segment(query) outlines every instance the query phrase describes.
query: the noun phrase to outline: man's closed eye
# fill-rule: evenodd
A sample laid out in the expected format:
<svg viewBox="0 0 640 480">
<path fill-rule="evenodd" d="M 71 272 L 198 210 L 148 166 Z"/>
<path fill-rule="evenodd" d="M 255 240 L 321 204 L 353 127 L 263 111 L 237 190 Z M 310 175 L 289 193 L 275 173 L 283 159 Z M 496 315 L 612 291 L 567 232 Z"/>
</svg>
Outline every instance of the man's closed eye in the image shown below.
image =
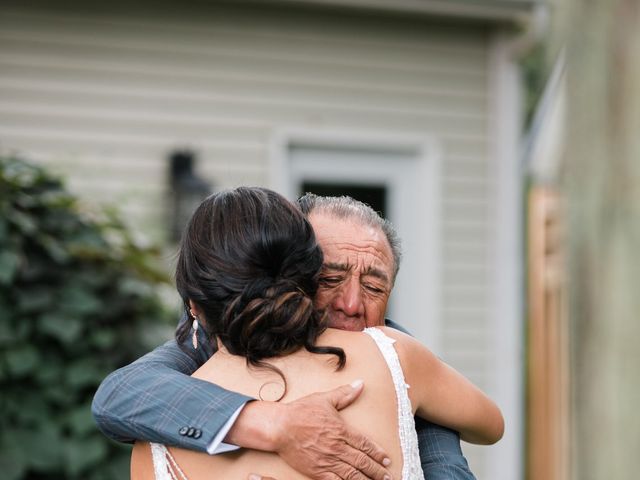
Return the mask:
<svg viewBox="0 0 640 480">
<path fill-rule="evenodd" d="M 330 276 L 326 277 L 321 277 L 319 280 L 320 285 L 326 287 L 334 287 L 339 285 L 343 280 L 343 278 L 339 276 Z"/>
<path fill-rule="evenodd" d="M 380 294 L 384 294 L 386 291 L 385 289 L 371 284 L 363 284 L 364 288 L 369 292 L 376 295 Z"/>
</svg>

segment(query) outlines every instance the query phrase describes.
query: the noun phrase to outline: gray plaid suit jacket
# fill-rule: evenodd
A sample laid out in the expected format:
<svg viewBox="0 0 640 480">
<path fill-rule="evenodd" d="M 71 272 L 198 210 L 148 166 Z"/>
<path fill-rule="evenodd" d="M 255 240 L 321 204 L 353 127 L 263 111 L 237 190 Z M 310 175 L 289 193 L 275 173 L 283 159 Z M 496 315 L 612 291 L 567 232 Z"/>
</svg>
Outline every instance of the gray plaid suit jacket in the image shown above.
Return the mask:
<svg viewBox="0 0 640 480">
<path fill-rule="evenodd" d="M 214 353 L 202 334 L 199 339 L 199 349 L 186 348 L 189 353 L 184 352 L 173 339 L 132 363 L 110 374 L 101 384 L 93 399 L 92 413 L 100 430 L 113 440 L 130 443 L 137 439 L 161 443 L 205 452 L 208 444 L 236 410 L 252 398 L 226 390 L 213 384 L 189 376 Z M 458 433 L 416 417 L 416 429 L 418 434 L 420 455 L 425 478 L 429 480 L 475 480 L 461 451 Z M 196 438 L 184 434 L 190 427 L 203 433 Z M 405 331 L 396 324 L 387 319 L 387 325 Z"/>
</svg>

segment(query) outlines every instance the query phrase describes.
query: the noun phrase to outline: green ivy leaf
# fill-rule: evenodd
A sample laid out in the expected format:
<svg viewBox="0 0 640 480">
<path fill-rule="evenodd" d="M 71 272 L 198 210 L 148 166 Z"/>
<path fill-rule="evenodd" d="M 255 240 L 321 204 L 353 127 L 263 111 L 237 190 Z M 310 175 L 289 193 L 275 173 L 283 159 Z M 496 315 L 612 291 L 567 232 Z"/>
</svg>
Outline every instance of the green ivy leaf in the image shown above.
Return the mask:
<svg viewBox="0 0 640 480">
<path fill-rule="evenodd" d="M 1 216 L 0 214 L 0 243 L 4 243 L 8 235 L 8 226 L 7 222 L 4 217 L 4 213 L 3 211 Z"/>
<path fill-rule="evenodd" d="M 66 371 L 65 370 L 66 383 L 69 387 L 76 389 L 88 386 L 94 386 L 98 385 L 105 375 L 104 370 L 91 362 L 86 361 L 77 362 L 68 367 Z"/>
<path fill-rule="evenodd" d="M 50 403 L 55 405 L 56 407 L 70 405 L 68 404 L 73 404 L 74 391 L 70 392 L 66 386 L 62 384 L 49 386 L 44 393 L 46 398 Z"/>
<path fill-rule="evenodd" d="M 91 411 L 91 403 L 86 403 L 78 407 L 71 411 L 66 420 L 66 423 L 74 436 L 84 437 L 89 433 L 95 431 L 96 428 Z"/>
<path fill-rule="evenodd" d="M 70 254 L 66 250 L 62 244 L 55 239 L 49 235 L 39 235 L 38 240 L 50 256 L 55 262 L 59 264 L 63 264 L 67 263 L 70 259 Z"/>
<path fill-rule="evenodd" d="M 13 332 L 11 331 L 9 323 L 10 319 L 10 313 L 3 309 L 0 305 L 0 345 L 8 344 L 14 341 Z"/>
<path fill-rule="evenodd" d="M 17 271 L 18 267 L 20 263 L 20 257 L 17 253 L 10 250 L 5 250 L 0 252 L 0 284 L 7 285 L 11 283 Z"/>
<path fill-rule="evenodd" d="M 57 428 L 51 424 L 46 424 L 41 426 L 38 430 L 22 429 L 17 429 L 13 431 L 8 436 L 18 445 L 28 448 L 26 459 L 28 465 L 35 470 L 40 471 L 44 471 L 61 468 L 63 461 L 63 446 L 62 439 Z"/>
<path fill-rule="evenodd" d="M 15 225 L 21 233 L 30 236 L 38 230 L 38 226 L 36 220 L 32 216 L 28 214 L 15 209 L 10 209 L 7 213 L 7 218 L 9 222 Z"/>
<path fill-rule="evenodd" d="M 37 350 L 33 346 L 27 345 L 22 346 L 18 346 L 7 351 L 5 357 L 9 373 L 16 377 L 20 377 L 30 373 L 38 366 L 39 358 Z"/>
<path fill-rule="evenodd" d="M 40 316 L 39 321 L 39 326 L 41 331 L 61 341 L 66 344 L 70 344 L 78 339 L 83 329 L 83 323 L 79 318 L 61 313 L 53 313 Z"/>
<path fill-rule="evenodd" d="M 14 344 L 29 343 L 30 339 L 30 335 L 33 329 L 32 321 L 28 320 L 26 316 L 24 317 L 20 317 L 14 316 L 14 320 L 22 318 L 22 321 L 17 321 L 17 323 L 10 324 L 12 329 L 12 332 L 14 340 Z"/>
<path fill-rule="evenodd" d="M 49 385 L 59 384 L 63 379 L 63 368 L 62 360 L 55 358 L 49 358 L 45 357 L 41 362 L 41 367 L 36 372 L 35 377 L 39 385 L 48 388 Z"/>
<path fill-rule="evenodd" d="M 55 306 L 54 301 L 54 290 L 55 286 L 50 285 L 48 286 L 32 286 L 26 291 L 18 291 L 18 298 L 17 307 L 20 314 L 25 314 L 49 310 L 50 308 Z"/>
<path fill-rule="evenodd" d="M 76 439 L 66 442 L 65 449 L 65 468 L 69 475 L 76 476 L 80 473 L 93 467 L 100 463 L 107 456 L 107 447 L 103 439 L 97 435 L 83 439 Z"/>
<path fill-rule="evenodd" d="M 51 417 L 51 410 L 44 397 L 26 394 L 21 395 L 17 398 L 8 399 L 6 403 L 7 412 L 11 414 L 17 424 L 22 425 L 42 425 L 47 423 Z"/>
<path fill-rule="evenodd" d="M 0 472 L 2 472 L 2 478 L 9 480 L 16 480 L 21 478 L 26 471 L 28 465 L 27 458 L 27 451 L 22 444 L 17 444 L 13 438 L 8 438 L 7 440 L 3 441 L 0 447 Z M 5 432 L 5 439 L 11 433 L 12 432 Z"/>
<path fill-rule="evenodd" d="M 65 311 L 80 315 L 92 314 L 96 312 L 100 312 L 103 307 L 102 302 L 95 295 L 92 291 L 88 290 L 81 285 L 71 284 L 66 286 L 61 293 L 60 304 L 64 309 Z"/>
<path fill-rule="evenodd" d="M 22 209 L 30 209 L 36 207 L 38 204 L 38 198 L 32 194 L 25 192 L 17 192 L 14 198 L 14 203 Z"/>
<path fill-rule="evenodd" d="M 114 452 L 109 455 L 109 460 L 107 464 L 101 464 L 101 470 L 105 475 L 101 477 L 98 476 L 94 477 L 92 476 L 91 480 L 120 479 L 125 478 L 129 478 L 131 454 L 132 446 L 128 445 L 119 444 L 115 445 Z"/>
<path fill-rule="evenodd" d="M 128 295 L 145 297 L 149 296 L 151 287 L 148 283 L 138 279 L 134 278 L 127 278 L 118 285 L 119 288 L 122 293 Z"/>
<path fill-rule="evenodd" d="M 109 348 L 115 345 L 117 340 L 115 332 L 111 330 L 102 329 L 92 331 L 89 338 L 90 343 L 94 346 L 100 350 L 104 350 Z"/>
</svg>

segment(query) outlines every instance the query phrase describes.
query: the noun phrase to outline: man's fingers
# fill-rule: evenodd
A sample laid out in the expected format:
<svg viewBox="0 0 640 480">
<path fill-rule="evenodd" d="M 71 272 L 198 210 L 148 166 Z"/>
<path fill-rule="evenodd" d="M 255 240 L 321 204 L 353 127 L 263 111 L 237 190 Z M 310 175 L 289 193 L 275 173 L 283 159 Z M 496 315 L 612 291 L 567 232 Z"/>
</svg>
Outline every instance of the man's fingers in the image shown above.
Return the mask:
<svg viewBox="0 0 640 480">
<path fill-rule="evenodd" d="M 338 475 L 331 472 L 328 472 L 319 477 L 319 480 L 342 480 L 342 477 L 338 476 Z"/>
<path fill-rule="evenodd" d="M 358 398 L 362 391 L 364 386 L 362 380 L 357 380 L 348 385 L 343 385 L 321 395 L 326 395 L 330 403 L 338 410 L 342 410 L 354 402 Z"/>
<path fill-rule="evenodd" d="M 379 474 L 380 471 L 384 471 L 380 467 L 381 464 L 385 467 L 389 466 L 391 462 L 387 454 L 379 445 L 362 435 L 348 431 L 345 440 L 357 453 L 355 460 L 351 464 L 372 478 L 382 478 Z M 375 472 L 375 476 L 370 474 Z"/>
<path fill-rule="evenodd" d="M 250 474 L 248 478 L 248 480 L 276 480 L 275 478 L 271 477 L 264 477 L 260 475 L 256 474 Z"/>
<path fill-rule="evenodd" d="M 342 469 L 338 475 L 339 478 L 343 480 L 369 480 L 370 477 L 366 476 L 361 472 L 347 465 L 344 469 Z"/>
<path fill-rule="evenodd" d="M 385 467 L 391 463 L 383 452 L 382 460 L 377 460 L 357 449 L 350 447 L 348 454 L 343 457 L 344 464 L 341 464 L 342 470 L 337 472 L 341 478 L 349 480 L 366 480 L 370 479 L 377 480 L 390 480 L 391 476 Z M 387 461 L 383 468 L 382 463 L 385 458 Z"/>
</svg>

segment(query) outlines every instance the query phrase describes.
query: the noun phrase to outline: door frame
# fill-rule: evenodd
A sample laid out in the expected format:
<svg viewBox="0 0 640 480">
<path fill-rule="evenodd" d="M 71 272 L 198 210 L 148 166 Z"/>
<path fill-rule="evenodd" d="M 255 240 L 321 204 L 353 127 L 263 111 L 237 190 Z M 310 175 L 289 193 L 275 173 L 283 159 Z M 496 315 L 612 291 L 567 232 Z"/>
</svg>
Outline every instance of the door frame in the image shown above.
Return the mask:
<svg viewBox="0 0 640 480">
<path fill-rule="evenodd" d="M 441 355 L 441 277 L 440 259 L 441 255 L 441 208 L 441 152 L 437 141 L 431 136 L 406 135 L 375 132 L 352 132 L 297 128 L 289 128 L 276 131 L 271 139 L 269 158 L 269 186 L 292 200 L 298 196 L 298 177 L 292 174 L 292 148 L 339 150 L 359 150 L 369 152 L 397 152 L 411 160 L 411 164 L 404 161 L 396 168 L 384 167 L 376 175 L 375 166 L 355 178 L 352 166 L 346 165 L 344 171 L 348 176 L 339 177 L 348 182 L 363 183 L 363 178 L 373 182 L 381 178 L 387 187 L 389 217 L 396 227 L 402 241 L 404 255 L 397 281 L 391 299 L 392 318 L 400 323 L 434 352 Z M 412 198 L 419 199 L 419 204 L 412 204 L 407 200 L 409 193 L 400 191 L 397 182 L 420 181 L 420 192 L 413 192 Z M 336 177 L 336 171 L 319 177 L 311 176 L 314 181 L 331 181 L 326 175 Z M 406 314 L 411 311 L 420 311 L 419 315 Z M 415 222 L 416 214 L 420 220 Z"/>
</svg>

